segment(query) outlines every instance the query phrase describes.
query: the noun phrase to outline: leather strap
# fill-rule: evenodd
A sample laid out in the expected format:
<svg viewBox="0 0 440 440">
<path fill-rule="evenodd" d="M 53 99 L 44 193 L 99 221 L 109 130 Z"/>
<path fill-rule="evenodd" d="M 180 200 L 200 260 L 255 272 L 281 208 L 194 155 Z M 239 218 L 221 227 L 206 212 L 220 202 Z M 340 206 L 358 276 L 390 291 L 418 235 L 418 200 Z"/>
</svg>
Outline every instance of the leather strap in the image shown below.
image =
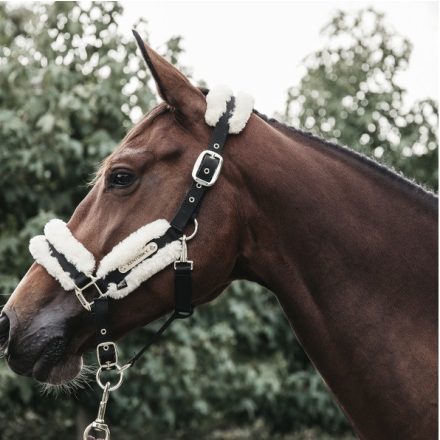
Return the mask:
<svg viewBox="0 0 440 440">
<path fill-rule="evenodd" d="M 192 297 L 192 262 L 176 262 L 175 267 L 175 312 L 178 318 L 183 319 L 191 316 L 193 312 Z"/>
<path fill-rule="evenodd" d="M 92 306 L 92 312 L 95 320 L 96 334 L 97 353 L 99 365 L 107 369 L 113 369 L 116 367 L 117 359 L 116 349 L 114 344 L 112 341 L 111 327 L 109 321 L 109 302 L 107 297 L 101 297 L 94 300 Z"/>
<path fill-rule="evenodd" d="M 184 230 L 190 219 L 194 218 L 196 213 L 205 194 L 209 187 L 204 186 L 194 181 L 193 182 L 174 218 L 171 222 L 171 226 L 183 234 Z M 235 100 L 233 96 L 227 103 L 226 110 L 215 127 L 207 149 L 221 155 L 229 132 L 229 119 L 235 106 Z M 218 165 L 218 160 L 206 155 L 203 159 L 196 174 L 198 177 L 210 182 Z M 206 169 L 210 172 L 205 172 Z"/>
</svg>

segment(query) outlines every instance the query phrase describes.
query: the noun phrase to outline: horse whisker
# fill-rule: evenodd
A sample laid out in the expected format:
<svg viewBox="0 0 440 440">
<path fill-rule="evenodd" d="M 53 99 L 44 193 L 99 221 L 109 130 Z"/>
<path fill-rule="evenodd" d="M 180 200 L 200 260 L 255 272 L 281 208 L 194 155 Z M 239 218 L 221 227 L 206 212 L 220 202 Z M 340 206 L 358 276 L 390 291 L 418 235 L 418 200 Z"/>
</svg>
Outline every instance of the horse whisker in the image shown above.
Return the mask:
<svg viewBox="0 0 440 440">
<path fill-rule="evenodd" d="M 41 384 L 41 393 L 48 396 L 51 395 L 55 397 L 62 395 L 76 395 L 76 392 L 81 389 L 90 388 L 91 390 L 91 377 L 96 371 L 96 366 L 92 365 L 87 365 L 83 364 L 79 373 L 76 377 L 68 382 L 61 384 L 55 385 L 47 383 Z"/>
</svg>

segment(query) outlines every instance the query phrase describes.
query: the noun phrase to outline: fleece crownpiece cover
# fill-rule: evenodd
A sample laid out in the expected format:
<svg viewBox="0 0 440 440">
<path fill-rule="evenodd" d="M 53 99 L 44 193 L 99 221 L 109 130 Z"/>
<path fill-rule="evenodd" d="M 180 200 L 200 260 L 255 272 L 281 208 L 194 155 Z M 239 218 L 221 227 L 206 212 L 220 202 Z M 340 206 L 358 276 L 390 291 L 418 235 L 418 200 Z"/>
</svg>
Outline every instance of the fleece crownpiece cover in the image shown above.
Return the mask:
<svg viewBox="0 0 440 440">
<path fill-rule="evenodd" d="M 227 102 L 230 100 L 233 95 L 232 91 L 228 86 L 220 85 L 211 89 L 206 96 L 207 106 L 205 114 L 205 122 L 210 126 L 215 126 L 218 122 L 220 118 L 226 111 Z M 229 120 L 229 134 L 239 134 L 244 128 L 252 113 L 254 104 L 254 100 L 252 96 L 244 92 L 238 92 L 235 98 L 235 107 Z"/>
<path fill-rule="evenodd" d="M 93 276 L 96 264 L 93 254 L 85 248 L 81 242 L 77 240 L 64 222 L 55 218 L 48 222 L 44 229 L 44 235 L 35 236 L 30 240 L 29 249 L 36 262 L 44 267 L 51 276 L 58 280 L 63 288 L 68 291 L 76 289 L 73 280 L 68 273 L 64 271 L 58 261 L 52 254 L 50 244 L 81 272 L 88 276 Z M 115 246 L 101 261 L 96 271 L 96 278 L 104 278 L 108 273 L 121 267 L 140 256 L 149 242 L 164 235 L 170 226 L 168 221 L 161 219 L 143 226 L 131 234 Z M 182 245 L 180 240 L 174 240 L 158 250 L 155 254 L 142 260 L 127 273 L 125 286 L 118 289 L 116 284 L 110 283 L 106 295 L 115 299 L 123 298 L 134 290 L 142 283 L 178 259 L 180 255 Z"/>
</svg>

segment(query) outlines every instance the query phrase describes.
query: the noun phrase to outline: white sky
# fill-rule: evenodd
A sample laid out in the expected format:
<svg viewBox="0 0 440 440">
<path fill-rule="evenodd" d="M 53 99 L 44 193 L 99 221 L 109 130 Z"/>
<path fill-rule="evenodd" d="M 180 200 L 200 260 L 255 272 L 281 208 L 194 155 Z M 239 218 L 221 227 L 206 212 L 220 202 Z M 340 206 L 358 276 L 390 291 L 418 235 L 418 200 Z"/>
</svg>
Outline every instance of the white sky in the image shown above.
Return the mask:
<svg viewBox="0 0 440 440">
<path fill-rule="evenodd" d="M 401 85 L 408 89 L 408 101 L 430 97 L 438 99 L 439 59 L 438 28 L 439 10 L 437 1 L 329 1 L 163 1 L 124 2 L 125 13 L 120 23 L 120 29 L 124 34 L 131 35 L 131 28 L 138 18 L 143 17 L 149 22 L 150 42 L 153 48 L 160 49 L 164 42 L 172 36 L 181 35 L 185 52 L 180 60 L 192 69 L 194 80 L 204 79 L 208 85 L 227 84 L 234 90 L 243 90 L 255 96 L 255 108 L 269 115 L 283 111 L 288 87 L 296 85 L 302 74 L 301 61 L 306 55 L 322 47 L 323 40 L 319 32 L 336 9 L 352 10 L 372 6 L 386 14 L 387 21 L 401 34 L 409 38 L 414 47 L 408 70 L 400 78 Z"/>
</svg>

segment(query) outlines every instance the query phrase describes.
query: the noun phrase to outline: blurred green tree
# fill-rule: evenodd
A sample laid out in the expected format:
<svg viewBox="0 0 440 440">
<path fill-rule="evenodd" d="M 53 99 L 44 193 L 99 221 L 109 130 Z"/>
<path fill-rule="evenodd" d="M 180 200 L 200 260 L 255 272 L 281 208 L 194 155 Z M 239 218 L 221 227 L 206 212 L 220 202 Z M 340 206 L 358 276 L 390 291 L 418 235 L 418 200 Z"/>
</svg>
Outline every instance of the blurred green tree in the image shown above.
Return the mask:
<svg viewBox="0 0 440 440">
<path fill-rule="evenodd" d="M 334 142 L 345 145 L 374 158 L 432 189 L 437 189 L 438 173 L 438 103 L 432 99 L 426 99 L 409 106 L 405 96 L 406 92 L 399 84 L 399 74 L 408 67 L 411 53 L 411 43 L 388 26 L 383 14 L 370 9 L 350 13 L 339 10 L 322 31 L 327 40 L 325 47 L 307 57 L 304 66 L 306 71 L 299 84 L 289 90 L 284 116 L 285 120 L 297 126 Z"/>
<path fill-rule="evenodd" d="M 34 3 L 32 7 L 14 7 L 7 3 L 0 3 L 0 134 L 2 141 L 0 152 L 0 183 L 3 189 L 0 195 L 0 269 L 0 288 L 6 292 L 15 286 L 30 260 L 26 249 L 28 238 L 38 230 L 54 212 L 66 218 L 87 191 L 86 185 L 99 161 L 109 154 L 131 125 L 130 112 L 150 109 L 155 103 L 154 95 L 144 84 L 149 75 L 138 56 L 133 41 L 126 41 L 118 34 L 116 20 L 122 10 L 118 3 L 106 2 L 82 6 L 73 2 L 56 2 L 52 5 Z"/>
</svg>

